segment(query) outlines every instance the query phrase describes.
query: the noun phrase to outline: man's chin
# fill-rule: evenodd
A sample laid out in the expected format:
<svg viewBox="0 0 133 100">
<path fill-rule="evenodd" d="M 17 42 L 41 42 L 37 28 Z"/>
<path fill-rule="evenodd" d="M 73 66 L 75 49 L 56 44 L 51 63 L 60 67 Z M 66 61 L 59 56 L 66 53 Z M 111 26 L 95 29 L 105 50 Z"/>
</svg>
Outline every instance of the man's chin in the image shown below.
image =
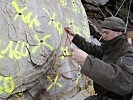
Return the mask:
<svg viewBox="0 0 133 100">
<path fill-rule="evenodd" d="M 102 40 L 107 41 L 109 40 L 105 38 Z"/>
<path fill-rule="evenodd" d="M 104 42 L 110 41 L 110 39 L 104 39 L 103 38 Z"/>
</svg>

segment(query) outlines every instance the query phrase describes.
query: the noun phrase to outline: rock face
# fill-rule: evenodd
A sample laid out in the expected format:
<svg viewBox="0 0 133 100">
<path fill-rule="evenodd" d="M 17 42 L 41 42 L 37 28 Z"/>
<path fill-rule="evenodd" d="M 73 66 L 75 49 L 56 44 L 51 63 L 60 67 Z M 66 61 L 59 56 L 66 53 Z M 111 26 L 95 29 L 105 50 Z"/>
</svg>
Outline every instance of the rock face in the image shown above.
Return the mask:
<svg viewBox="0 0 133 100">
<path fill-rule="evenodd" d="M 89 3 L 91 2 L 95 3 L 99 5 L 104 5 L 110 0 L 83 0 Z"/>
<path fill-rule="evenodd" d="M 83 36 L 87 39 L 89 39 L 89 28 L 85 11 L 80 0 L 0 0 L 0 19 L 1 17 L 0 24 L 0 75 L 0 100 L 5 99 L 13 100 L 17 100 L 20 98 L 26 100 L 48 100 L 52 99 L 52 100 L 68 98 L 69 99 L 73 98 L 78 95 L 80 91 L 85 90 L 86 82 L 86 77 L 84 77 L 80 74 L 76 63 L 75 63 L 68 57 L 70 54 L 68 47 L 70 46 L 69 40 L 63 30 L 64 27 L 67 26 L 71 27 L 74 31 Z M 85 98 L 82 94 L 81 98 Z"/>
</svg>

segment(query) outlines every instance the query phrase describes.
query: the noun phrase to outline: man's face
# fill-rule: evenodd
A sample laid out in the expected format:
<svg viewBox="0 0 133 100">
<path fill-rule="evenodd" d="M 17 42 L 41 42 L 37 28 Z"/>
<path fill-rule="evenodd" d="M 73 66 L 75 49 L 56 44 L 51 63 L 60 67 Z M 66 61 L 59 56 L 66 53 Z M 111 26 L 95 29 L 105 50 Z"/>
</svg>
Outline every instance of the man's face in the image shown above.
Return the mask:
<svg viewBox="0 0 133 100">
<path fill-rule="evenodd" d="M 116 37 L 122 34 L 121 32 L 118 32 L 107 29 L 102 29 L 102 37 L 104 41 L 108 41 L 111 40 Z"/>
</svg>

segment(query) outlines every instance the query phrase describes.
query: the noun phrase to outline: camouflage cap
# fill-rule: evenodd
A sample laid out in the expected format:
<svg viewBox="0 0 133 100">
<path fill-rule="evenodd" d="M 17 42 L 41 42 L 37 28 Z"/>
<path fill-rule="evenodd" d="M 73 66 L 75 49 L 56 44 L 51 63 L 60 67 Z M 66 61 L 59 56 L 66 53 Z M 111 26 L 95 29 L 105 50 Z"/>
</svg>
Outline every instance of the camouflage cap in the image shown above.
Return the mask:
<svg viewBox="0 0 133 100">
<path fill-rule="evenodd" d="M 103 21 L 103 22 L 101 27 L 105 29 L 109 29 L 115 31 L 119 31 L 124 32 L 125 30 L 125 22 L 121 19 L 117 17 L 109 17 L 107 18 Z"/>
</svg>

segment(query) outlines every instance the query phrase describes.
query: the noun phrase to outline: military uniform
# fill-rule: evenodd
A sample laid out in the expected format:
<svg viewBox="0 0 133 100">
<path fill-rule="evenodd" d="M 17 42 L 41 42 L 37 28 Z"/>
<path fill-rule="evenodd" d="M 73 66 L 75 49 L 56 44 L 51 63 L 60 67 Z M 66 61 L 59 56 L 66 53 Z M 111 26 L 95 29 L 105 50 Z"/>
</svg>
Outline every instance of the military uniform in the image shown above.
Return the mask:
<svg viewBox="0 0 133 100">
<path fill-rule="evenodd" d="M 94 45 L 88 42 L 82 37 L 77 34 L 74 37 L 72 41 L 75 45 L 87 53 L 88 53 L 88 55 L 81 69 L 81 73 L 91 78 L 94 82 L 94 88 L 96 92 L 98 95 L 86 98 L 85 100 L 131 100 L 131 98 L 133 94 L 133 46 L 130 45 L 127 40 L 127 36 L 124 33 L 125 28 L 125 24 L 123 20 L 117 17 L 108 17 L 110 18 L 106 18 L 102 25 L 103 30 L 104 29 L 109 29 L 118 32 L 123 32 L 123 34 L 116 37 L 103 43 L 101 46 Z"/>
<path fill-rule="evenodd" d="M 133 92 L 133 46 L 132 46 L 128 43 L 127 38 L 125 34 L 123 34 L 109 41 L 107 41 L 100 46 L 93 45 L 80 36 L 76 34 L 73 39 L 72 42 L 78 47 L 84 51 L 89 54 L 84 63 L 81 69 L 81 72 L 92 79 L 94 82 L 94 88 L 96 92 L 99 95 L 91 97 L 90 97 L 84 100 L 130 100 Z"/>
</svg>

